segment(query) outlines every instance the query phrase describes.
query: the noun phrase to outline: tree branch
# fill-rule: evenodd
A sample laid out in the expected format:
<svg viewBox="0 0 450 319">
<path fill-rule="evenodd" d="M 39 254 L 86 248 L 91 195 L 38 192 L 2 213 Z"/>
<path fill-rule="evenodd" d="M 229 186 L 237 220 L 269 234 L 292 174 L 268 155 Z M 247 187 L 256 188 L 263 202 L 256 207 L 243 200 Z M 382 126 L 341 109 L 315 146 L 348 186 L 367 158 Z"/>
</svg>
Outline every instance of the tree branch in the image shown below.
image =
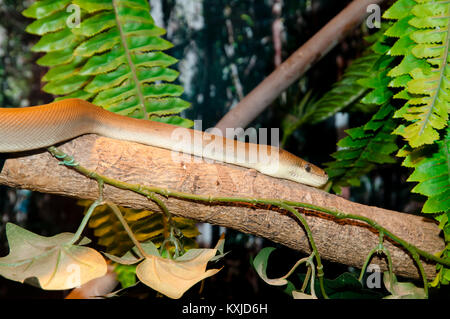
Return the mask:
<svg viewBox="0 0 450 319">
<path fill-rule="evenodd" d="M 355 0 L 343 10 L 277 68 L 232 109 L 217 123 L 216 128 L 219 128 L 226 137 L 226 128 L 244 128 L 256 118 L 261 113 L 285 90 L 298 79 L 333 48 L 352 30 L 364 19 L 367 14 L 367 5 L 380 3 L 385 0 Z"/>
<path fill-rule="evenodd" d="M 436 253 L 444 248 L 444 241 L 439 236 L 440 230 L 434 222 L 425 218 L 358 204 L 307 186 L 266 176 L 244 168 L 221 163 L 207 163 L 189 156 L 182 162 L 174 162 L 171 151 L 129 142 L 119 141 L 93 135 L 86 135 L 66 143 L 59 148 L 65 152 L 73 155 L 80 165 L 112 178 L 130 183 L 161 187 L 176 191 L 202 195 L 234 197 L 269 198 L 301 202 L 371 218 L 396 235 L 421 249 L 431 253 Z M 207 205 L 197 202 L 171 198 L 163 200 L 172 214 L 227 227 L 260 236 L 304 252 L 311 252 L 304 230 L 295 219 L 284 213 L 273 210 L 252 208 L 247 205 Z M 97 183 L 60 164 L 48 152 L 38 151 L 33 153 L 17 154 L 8 160 L 0 174 L 0 184 L 43 192 L 96 200 L 98 193 Z M 361 268 L 367 255 L 378 243 L 378 233 L 365 224 L 352 221 L 339 220 L 312 210 L 303 212 L 312 232 L 321 258 Z M 158 206 L 143 196 L 106 185 L 104 191 L 104 199 L 123 206 L 159 211 Z M 397 274 L 418 279 L 418 272 L 410 256 L 404 250 L 387 241 L 384 246 L 391 251 L 394 270 Z M 434 263 L 423 263 L 429 279 L 435 274 Z M 385 260 L 374 259 L 384 269 Z"/>
</svg>

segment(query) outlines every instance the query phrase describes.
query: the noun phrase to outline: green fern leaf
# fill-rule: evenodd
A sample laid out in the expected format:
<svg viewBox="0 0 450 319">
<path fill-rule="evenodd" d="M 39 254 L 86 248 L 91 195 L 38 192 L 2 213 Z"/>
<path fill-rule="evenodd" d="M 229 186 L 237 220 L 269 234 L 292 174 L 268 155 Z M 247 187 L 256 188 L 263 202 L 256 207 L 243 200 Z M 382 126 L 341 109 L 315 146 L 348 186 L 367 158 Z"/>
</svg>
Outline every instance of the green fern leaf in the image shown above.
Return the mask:
<svg viewBox="0 0 450 319">
<path fill-rule="evenodd" d="M 398 0 L 388 9 L 384 12 L 383 17 L 383 18 L 388 19 L 393 19 L 398 20 L 408 16 L 411 10 L 417 2 L 413 0 Z"/>
<path fill-rule="evenodd" d="M 66 8 L 69 3 L 70 5 L 71 0 L 44 0 L 42 1 L 37 1 L 32 5 L 21 13 L 28 18 L 42 19 L 59 12 Z"/>
<path fill-rule="evenodd" d="M 384 67 L 392 62 L 382 58 L 389 48 L 384 44 L 386 37 L 383 35 L 386 27 L 384 25 L 381 30 L 366 39 L 371 45 L 364 55 L 351 63 L 349 67 L 345 70 L 344 74 L 341 80 L 334 84 L 331 90 L 329 91 L 311 107 L 310 116 L 307 117 L 307 122 L 313 124 L 320 122 L 347 108 L 359 103 L 361 99 L 365 96 L 369 89 L 374 87 L 374 85 L 369 85 L 363 81 L 371 78 L 373 71 Z M 373 104 L 363 102 L 364 106 L 358 109 L 370 109 L 368 104 Z"/>
<path fill-rule="evenodd" d="M 392 78 L 388 76 L 389 70 L 394 58 L 385 54 L 388 50 L 384 49 L 378 57 L 370 70 L 366 73 L 365 77 L 358 80 L 359 85 L 365 88 L 364 94 L 361 99 L 361 103 L 368 105 L 374 105 L 380 108 L 365 125 L 347 130 L 346 131 L 348 136 L 340 140 L 337 144 L 341 149 L 331 155 L 336 161 L 326 163 L 326 170 L 333 184 L 333 190 L 339 192 L 341 186 L 359 186 L 361 177 L 369 173 L 381 164 L 396 163 L 395 159 L 391 154 L 397 150 L 396 137 L 391 134 L 395 127 L 395 123 L 392 117 L 395 111 L 390 102 L 393 96 L 392 92 L 388 86 L 392 81 Z"/>
<path fill-rule="evenodd" d="M 437 151 L 426 157 L 421 157 L 412 166 L 416 168 L 407 181 L 414 182 L 419 182 L 419 184 L 412 189 L 412 192 L 419 193 L 428 197 L 427 201 L 425 203 L 422 211 L 425 213 L 431 213 L 450 212 L 450 129 L 447 129 L 447 133 L 444 139 L 437 142 Z"/>
<path fill-rule="evenodd" d="M 395 137 L 391 133 L 395 126 L 392 116 L 394 109 L 389 103 L 383 105 L 367 124 L 363 126 L 346 130 L 347 136 L 339 141 L 338 145 L 341 149 L 331 155 L 336 161 L 326 163 L 326 171 L 333 183 L 333 190 L 339 192 L 341 186 L 360 186 L 360 177 L 367 174 L 374 169 L 380 164 L 393 163 L 397 161 L 390 155 L 398 149 L 395 141 Z"/>
<path fill-rule="evenodd" d="M 401 37 L 396 43 L 405 42 L 404 48 L 389 51 L 392 56 L 398 53 L 405 56 L 401 63 L 388 74 L 393 77 L 402 76 L 401 82 L 403 87 L 406 83 L 406 91 L 397 94 L 395 98 L 403 98 L 409 101 L 394 115 L 398 118 L 402 118 L 410 123 L 399 125 L 394 133 L 403 136 L 413 148 L 426 144 L 432 144 L 439 139 L 438 131 L 446 127 L 450 110 L 450 68 L 449 64 L 450 28 L 450 4 L 446 1 L 409 1 L 399 1 L 395 4 L 407 5 L 408 9 L 403 12 L 399 10 L 392 10 L 388 16 L 392 19 L 399 19 L 396 23 L 399 27 L 386 35 Z M 401 81 L 394 79 L 391 86 Z"/>
<path fill-rule="evenodd" d="M 308 122 L 312 124 L 320 122 L 329 117 L 359 101 L 367 91 L 368 88 L 360 84 L 359 80 L 367 77 L 367 76 L 379 58 L 379 54 L 372 53 L 357 59 L 347 68 L 341 80 L 336 83 L 325 95 L 314 104 L 314 111 L 308 120 Z"/>
<path fill-rule="evenodd" d="M 183 93 L 183 87 L 169 83 L 177 80 L 178 72 L 168 67 L 178 61 L 160 51 L 173 47 L 171 43 L 161 38 L 165 30 L 156 26 L 149 12 L 148 2 L 144 0 L 111 0 L 93 1 L 89 0 L 55 1 L 41 0 L 26 10 L 22 14 L 37 19 L 27 28 L 30 33 L 41 35 L 41 40 L 33 47 L 33 51 L 48 53 L 38 60 L 39 64 L 51 67 L 42 80 L 48 81 L 42 90 L 55 95 L 60 95 L 58 99 L 70 97 L 86 98 L 93 103 L 111 110 L 117 109 L 121 114 L 147 119 L 175 115 L 191 105 L 178 97 Z M 65 10 L 69 4 L 79 5 L 83 19 L 78 27 L 70 28 L 66 26 L 69 13 Z M 181 122 L 179 116 L 176 122 L 186 127 L 191 121 Z"/>
</svg>

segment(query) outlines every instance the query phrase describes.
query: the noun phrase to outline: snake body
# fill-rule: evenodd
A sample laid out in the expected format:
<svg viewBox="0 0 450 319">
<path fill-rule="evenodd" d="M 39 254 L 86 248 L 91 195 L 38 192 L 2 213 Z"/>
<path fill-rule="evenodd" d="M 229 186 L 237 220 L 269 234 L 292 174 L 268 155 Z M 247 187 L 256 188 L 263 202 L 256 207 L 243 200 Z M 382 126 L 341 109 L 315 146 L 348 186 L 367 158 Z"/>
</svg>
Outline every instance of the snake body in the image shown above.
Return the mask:
<svg viewBox="0 0 450 319">
<path fill-rule="evenodd" d="M 202 157 L 208 159 L 232 164 L 256 170 L 264 174 L 312 186 L 319 187 L 325 184 L 328 178 L 323 170 L 288 152 L 276 147 L 242 142 L 224 138 L 220 136 L 158 122 L 131 118 L 113 113 L 80 99 L 68 99 L 48 104 L 24 108 L 0 108 L 0 153 L 8 153 L 24 151 L 47 147 L 86 134 L 92 133 L 111 138 L 135 142 Z M 261 160 L 263 154 L 267 160 Z"/>
</svg>

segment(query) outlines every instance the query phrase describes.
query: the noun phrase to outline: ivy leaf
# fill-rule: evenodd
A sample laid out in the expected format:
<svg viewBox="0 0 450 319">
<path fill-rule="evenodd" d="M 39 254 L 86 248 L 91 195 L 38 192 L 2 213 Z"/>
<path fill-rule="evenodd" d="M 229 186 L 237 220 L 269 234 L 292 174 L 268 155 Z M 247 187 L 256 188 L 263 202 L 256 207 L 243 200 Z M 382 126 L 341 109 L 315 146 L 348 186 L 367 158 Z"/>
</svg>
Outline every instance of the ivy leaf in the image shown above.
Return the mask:
<svg viewBox="0 0 450 319">
<path fill-rule="evenodd" d="M 214 275 L 222 269 L 206 269 L 207 264 L 215 257 L 217 252 L 222 247 L 224 238 L 223 235 L 214 249 L 192 249 L 188 251 L 180 257 L 173 259 L 163 258 L 159 255 L 148 254 L 142 262 L 137 265 L 136 270 L 136 275 L 143 283 L 169 297 L 169 298 L 178 299 L 190 288 L 198 282 L 206 278 Z"/>
<path fill-rule="evenodd" d="M 70 289 L 81 285 L 93 279 L 104 276 L 107 271 L 107 264 L 101 255 L 93 249 L 71 244 L 74 234 L 70 233 L 63 233 L 50 237 L 46 237 L 35 234 L 11 223 L 7 223 L 6 228 L 6 234 L 10 248 L 10 252 L 7 256 L 0 258 L 0 275 L 11 280 L 28 283 L 39 286 L 44 289 L 51 290 Z M 91 241 L 87 238 L 83 238 L 79 245 L 86 245 Z"/>
<path fill-rule="evenodd" d="M 314 296 L 298 291 L 294 291 L 296 290 L 292 291 L 292 295 L 294 299 L 319 299 L 315 296 Z"/>
<path fill-rule="evenodd" d="M 262 280 L 264 280 L 267 284 L 277 286 L 282 286 L 288 284 L 288 282 L 285 278 L 269 279 L 266 273 L 268 262 L 269 257 L 271 253 L 276 249 L 272 247 L 266 247 L 262 249 L 260 251 L 254 259 L 253 261 L 253 265 L 256 271 Z"/>
<path fill-rule="evenodd" d="M 416 287 L 414 284 L 407 282 L 398 282 L 395 274 L 390 274 L 389 272 L 385 272 L 383 278 L 384 284 L 386 288 L 391 294 L 383 299 L 425 299 L 426 295 L 424 289 Z"/>
<path fill-rule="evenodd" d="M 253 265 L 256 271 L 262 280 L 264 280 L 267 284 L 275 286 L 281 286 L 288 285 L 287 289 L 291 288 L 288 286 L 294 286 L 287 279 L 301 264 L 307 262 L 307 258 L 303 258 L 296 262 L 294 266 L 283 276 L 279 278 L 272 279 L 268 277 L 266 272 L 267 270 L 268 260 L 271 254 L 276 248 L 270 247 L 262 248 L 253 261 Z M 300 297 L 301 292 L 297 292 L 296 296 Z M 295 291 L 292 291 L 293 296 Z"/>
</svg>

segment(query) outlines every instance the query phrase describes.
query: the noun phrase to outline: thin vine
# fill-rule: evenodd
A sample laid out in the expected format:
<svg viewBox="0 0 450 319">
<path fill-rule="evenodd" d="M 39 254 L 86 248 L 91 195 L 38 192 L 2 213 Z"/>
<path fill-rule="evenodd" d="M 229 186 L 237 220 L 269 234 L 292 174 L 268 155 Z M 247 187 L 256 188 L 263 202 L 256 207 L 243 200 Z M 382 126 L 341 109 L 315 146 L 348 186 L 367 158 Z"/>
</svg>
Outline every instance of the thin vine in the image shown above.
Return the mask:
<svg viewBox="0 0 450 319">
<path fill-rule="evenodd" d="M 322 295 L 327 298 L 325 291 L 323 280 L 324 275 L 322 263 L 310 229 L 306 221 L 296 208 L 301 208 L 314 210 L 323 213 L 331 215 L 339 219 L 346 219 L 362 221 L 377 230 L 380 235 L 380 242 L 377 247 L 373 250 L 366 260 L 364 270 L 368 261 L 373 253 L 380 251 L 384 252 L 388 259 L 389 272 L 393 271 L 389 253 L 382 245 L 385 235 L 399 244 L 409 252 L 417 265 L 424 284 L 425 295 L 428 296 L 427 279 L 420 257 L 431 260 L 441 265 L 450 266 L 450 261 L 440 258 L 422 250 L 393 234 L 386 229 L 367 217 L 352 214 L 348 214 L 335 209 L 329 209 L 310 204 L 298 202 L 282 200 L 264 199 L 244 198 L 238 197 L 222 197 L 204 196 L 169 190 L 165 188 L 144 186 L 137 184 L 133 184 L 120 181 L 102 175 L 88 169 L 80 165 L 70 156 L 57 148 L 52 146 L 47 149 L 55 157 L 61 160 L 61 164 L 66 165 L 87 177 L 91 178 L 103 183 L 122 189 L 131 191 L 145 196 L 156 203 L 168 217 L 170 212 L 160 199 L 154 195 L 159 195 L 167 198 L 171 197 L 186 200 L 193 200 L 211 204 L 212 203 L 245 203 L 255 205 L 263 205 L 267 207 L 277 207 L 288 211 L 294 215 L 301 223 L 307 235 L 312 251 L 312 253 L 316 260 L 317 274 Z"/>
</svg>

